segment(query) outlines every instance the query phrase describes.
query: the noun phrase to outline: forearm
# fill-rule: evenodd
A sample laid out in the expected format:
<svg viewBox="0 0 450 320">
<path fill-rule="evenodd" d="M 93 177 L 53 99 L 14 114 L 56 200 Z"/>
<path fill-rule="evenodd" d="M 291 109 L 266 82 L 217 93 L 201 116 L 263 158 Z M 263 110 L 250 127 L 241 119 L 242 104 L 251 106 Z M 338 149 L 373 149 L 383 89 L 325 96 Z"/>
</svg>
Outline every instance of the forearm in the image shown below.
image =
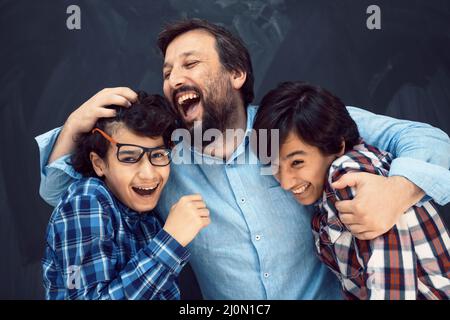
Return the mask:
<svg viewBox="0 0 450 320">
<path fill-rule="evenodd" d="M 450 140 L 447 134 L 441 130 L 430 125 L 423 123 L 397 119 L 382 115 L 375 114 L 365 110 L 353 107 L 347 107 L 350 114 L 358 126 L 358 130 L 366 143 L 373 145 L 382 150 L 390 152 L 395 158 L 402 157 L 412 158 L 442 167 L 448 170 L 450 167 Z"/>
<path fill-rule="evenodd" d="M 69 121 L 67 121 L 64 125 L 55 143 L 46 165 L 50 164 L 56 160 L 66 155 L 72 154 L 75 148 L 76 141 L 77 135 L 74 131 Z"/>
<path fill-rule="evenodd" d="M 395 187 L 397 192 L 393 193 L 398 196 L 399 203 L 401 204 L 402 208 L 399 212 L 403 213 L 407 211 L 411 207 L 415 205 L 424 198 L 425 192 L 415 184 L 406 178 L 401 176 L 391 176 L 387 179 L 389 179 Z"/>
<path fill-rule="evenodd" d="M 443 131 L 423 123 L 395 119 L 385 116 L 377 115 L 361 109 L 350 107 L 348 109 L 353 119 L 357 122 L 360 133 L 364 140 L 368 143 L 393 154 L 395 158 L 392 163 L 389 176 L 401 176 L 406 178 L 421 189 L 438 203 L 444 205 L 450 201 L 449 169 L 450 165 L 450 139 Z"/>
<path fill-rule="evenodd" d="M 154 261 L 144 263 L 146 264 L 144 274 L 142 269 L 138 268 L 130 270 L 128 266 L 107 283 L 98 283 L 94 286 L 86 288 L 86 290 L 82 290 L 72 299 L 93 300 L 159 300 L 163 297 L 168 300 L 179 299 L 178 292 L 164 292 L 170 283 L 175 281 L 176 277 L 162 264 Z M 134 262 L 130 261 L 131 265 Z"/>
<path fill-rule="evenodd" d="M 67 189 L 70 184 L 77 179 L 81 179 L 81 175 L 73 169 L 69 162 L 70 158 L 70 155 L 62 156 L 54 160 L 49 164 L 49 158 L 54 149 L 55 144 L 60 135 L 62 128 L 56 128 L 35 138 L 38 144 L 40 156 L 40 170 L 41 178 L 39 191 L 41 196 L 46 202 L 52 206 L 56 206 L 62 195 Z"/>
<path fill-rule="evenodd" d="M 134 300 L 179 299 L 179 290 L 174 284 L 179 273 L 186 263 L 189 255 L 187 250 L 182 247 L 169 235 L 165 231 L 160 231 L 150 243 L 145 248 L 138 251 L 136 255 L 126 264 L 124 268 L 116 273 L 115 266 L 111 265 L 106 271 L 110 273 L 109 281 L 105 282 L 101 282 L 85 291 L 81 290 L 83 298 L 88 299 L 98 299 L 117 300 L 121 299 Z M 101 255 L 105 258 L 98 262 L 98 265 L 103 265 L 107 255 L 106 252 Z M 105 274 L 102 271 L 100 275 Z"/>
</svg>

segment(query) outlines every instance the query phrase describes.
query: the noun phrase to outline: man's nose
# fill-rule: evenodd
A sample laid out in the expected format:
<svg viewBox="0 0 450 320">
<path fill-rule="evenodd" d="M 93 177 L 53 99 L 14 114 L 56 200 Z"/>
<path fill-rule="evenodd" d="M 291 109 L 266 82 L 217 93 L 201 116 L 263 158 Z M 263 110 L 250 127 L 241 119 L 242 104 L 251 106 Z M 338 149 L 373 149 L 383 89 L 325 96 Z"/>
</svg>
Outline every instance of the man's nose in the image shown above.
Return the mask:
<svg viewBox="0 0 450 320">
<path fill-rule="evenodd" d="M 183 71 L 178 69 L 175 69 L 171 71 L 171 73 L 169 77 L 169 84 L 172 89 L 176 89 L 180 87 L 185 84 L 186 80 L 186 77 Z"/>
</svg>

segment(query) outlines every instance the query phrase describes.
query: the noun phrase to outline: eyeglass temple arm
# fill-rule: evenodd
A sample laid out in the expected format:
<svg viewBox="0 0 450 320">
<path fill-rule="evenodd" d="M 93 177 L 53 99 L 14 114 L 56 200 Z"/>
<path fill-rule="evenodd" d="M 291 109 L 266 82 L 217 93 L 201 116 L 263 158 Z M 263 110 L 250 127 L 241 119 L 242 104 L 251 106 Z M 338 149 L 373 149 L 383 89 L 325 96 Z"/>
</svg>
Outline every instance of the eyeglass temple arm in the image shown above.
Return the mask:
<svg viewBox="0 0 450 320">
<path fill-rule="evenodd" d="M 102 130 L 98 128 L 94 128 L 91 132 L 92 134 L 96 132 L 99 132 L 103 137 L 109 141 L 114 144 L 117 144 L 117 141 L 116 141 L 111 137 L 103 131 Z"/>
</svg>

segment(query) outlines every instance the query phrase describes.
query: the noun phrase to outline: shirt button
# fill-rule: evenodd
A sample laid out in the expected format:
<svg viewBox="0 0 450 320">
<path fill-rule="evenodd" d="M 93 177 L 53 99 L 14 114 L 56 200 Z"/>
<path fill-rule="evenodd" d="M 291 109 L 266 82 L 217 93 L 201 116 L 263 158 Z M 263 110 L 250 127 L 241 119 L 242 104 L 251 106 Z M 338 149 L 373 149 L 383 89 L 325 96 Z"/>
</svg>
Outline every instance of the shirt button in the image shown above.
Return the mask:
<svg viewBox="0 0 450 320">
<path fill-rule="evenodd" d="M 240 199 L 241 203 L 245 203 L 246 199 L 244 198 L 242 198 Z"/>
<path fill-rule="evenodd" d="M 267 278 L 271 275 L 270 274 L 266 272 L 265 274 L 264 272 L 264 277 Z"/>
<path fill-rule="evenodd" d="M 261 236 L 260 235 L 256 235 L 255 238 L 258 242 L 261 238 Z"/>
</svg>

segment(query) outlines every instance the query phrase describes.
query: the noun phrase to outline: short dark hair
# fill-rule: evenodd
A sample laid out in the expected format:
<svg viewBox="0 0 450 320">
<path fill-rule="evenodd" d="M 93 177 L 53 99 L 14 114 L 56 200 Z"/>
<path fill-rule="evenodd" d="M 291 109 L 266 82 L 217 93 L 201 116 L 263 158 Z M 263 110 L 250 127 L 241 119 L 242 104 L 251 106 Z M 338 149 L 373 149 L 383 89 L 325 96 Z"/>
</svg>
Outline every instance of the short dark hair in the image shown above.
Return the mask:
<svg viewBox="0 0 450 320">
<path fill-rule="evenodd" d="M 205 30 L 215 37 L 216 43 L 216 49 L 218 53 L 221 64 L 229 72 L 238 70 L 246 73 L 246 80 L 240 91 L 245 106 L 247 106 L 254 100 L 254 77 L 250 55 L 244 43 L 238 36 L 233 34 L 225 28 L 205 20 L 197 19 L 190 19 L 188 20 L 181 20 L 167 25 L 160 33 L 158 37 L 157 44 L 163 55 L 165 56 L 167 48 L 172 41 L 177 37 L 189 31 L 200 29 Z"/>
<path fill-rule="evenodd" d="M 171 135 L 176 126 L 177 117 L 171 109 L 166 99 L 159 95 L 149 95 L 142 91 L 138 91 L 138 100 L 128 108 L 117 106 L 109 106 L 116 110 L 116 116 L 109 118 L 100 118 L 94 126 L 104 131 L 111 136 L 118 125 L 122 125 L 136 134 L 142 136 L 155 138 L 162 136 L 165 146 L 168 148 L 172 147 L 171 139 Z M 75 150 L 71 158 L 71 164 L 76 171 L 87 177 L 97 177 L 92 165 L 90 158 L 90 152 L 96 152 L 100 158 L 105 159 L 110 142 L 98 133 L 93 133 L 89 132 L 80 135 L 76 140 Z"/>
<path fill-rule="evenodd" d="M 340 150 L 344 139 L 346 152 L 359 142 L 360 135 L 356 124 L 350 116 L 345 106 L 340 99 L 321 87 L 299 81 L 297 82 L 283 82 L 264 96 L 256 115 L 254 125 L 257 136 L 260 129 L 279 129 L 280 146 L 284 143 L 288 135 L 292 132 L 308 144 L 316 147 L 325 155 L 337 154 Z M 271 151 L 269 134 L 266 150 Z"/>
</svg>

